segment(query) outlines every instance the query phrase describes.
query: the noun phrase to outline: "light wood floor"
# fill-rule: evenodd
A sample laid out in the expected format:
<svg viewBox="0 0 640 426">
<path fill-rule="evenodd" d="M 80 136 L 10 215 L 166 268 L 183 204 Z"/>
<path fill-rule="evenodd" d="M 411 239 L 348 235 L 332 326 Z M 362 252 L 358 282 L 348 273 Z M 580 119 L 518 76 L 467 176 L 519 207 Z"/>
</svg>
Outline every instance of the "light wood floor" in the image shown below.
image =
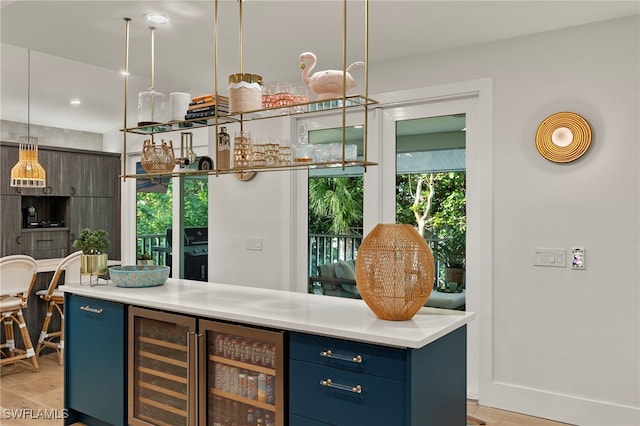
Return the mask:
<svg viewBox="0 0 640 426">
<path fill-rule="evenodd" d="M 31 426 L 62 425 L 63 407 L 63 367 L 58 365 L 55 354 L 49 354 L 39 357 L 40 371 L 36 374 L 28 367 L 22 364 L 3 366 L 0 370 L 0 425 L 5 426 Z M 467 414 L 484 421 L 489 426 L 551 426 L 564 424 L 481 406 L 474 401 L 468 401 L 467 408 Z M 23 415 L 22 419 L 15 418 L 18 413 Z M 478 423 L 469 422 L 473 425 Z"/>
</svg>

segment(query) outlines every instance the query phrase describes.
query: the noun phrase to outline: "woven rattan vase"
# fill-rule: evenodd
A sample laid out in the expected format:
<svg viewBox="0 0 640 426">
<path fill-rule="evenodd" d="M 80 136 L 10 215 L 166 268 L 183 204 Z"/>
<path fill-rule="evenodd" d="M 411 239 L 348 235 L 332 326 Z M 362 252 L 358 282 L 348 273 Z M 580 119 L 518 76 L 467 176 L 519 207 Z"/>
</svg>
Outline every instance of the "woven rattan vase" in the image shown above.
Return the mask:
<svg viewBox="0 0 640 426">
<path fill-rule="evenodd" d="M 434 261 L 432 251 L 426 242 L 412 226 L 404 224 L 378 224 L 365 238 L 359 248 L 356 263 L 356 276 L 357 286 L 362 298 L 379 319 L 399 321 L 411 319 L 424 304 L 431 293 L 434 281 Z"/>
</svg>

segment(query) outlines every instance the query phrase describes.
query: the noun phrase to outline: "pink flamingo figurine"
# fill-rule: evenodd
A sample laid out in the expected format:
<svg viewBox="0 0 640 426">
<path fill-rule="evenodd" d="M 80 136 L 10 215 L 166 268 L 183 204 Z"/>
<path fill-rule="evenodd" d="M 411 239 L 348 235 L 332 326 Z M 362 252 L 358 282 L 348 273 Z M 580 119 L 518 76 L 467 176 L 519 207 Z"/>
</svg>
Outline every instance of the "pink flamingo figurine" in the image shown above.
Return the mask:
<svg viewBox="0 0 640 426">
<path fill-rule="evenodd" d="M 364 62 L 355 62 L 346 68 L 346 91 L 343 91 L 343 70 L 329 70 L 319 71 L 310 76 L 309 74 L 315 66 L 317 61 L 316 55 L 311 52 L 304 52 L 299 56 L 300 66 L 302 70 L 302 81 L 318 96 L 318 100 L 321 100 L 341 97 L 356 85 L 355 81 L 348 71 L 354 67 L 360 65 L 364 65 Z"/>
</svg>

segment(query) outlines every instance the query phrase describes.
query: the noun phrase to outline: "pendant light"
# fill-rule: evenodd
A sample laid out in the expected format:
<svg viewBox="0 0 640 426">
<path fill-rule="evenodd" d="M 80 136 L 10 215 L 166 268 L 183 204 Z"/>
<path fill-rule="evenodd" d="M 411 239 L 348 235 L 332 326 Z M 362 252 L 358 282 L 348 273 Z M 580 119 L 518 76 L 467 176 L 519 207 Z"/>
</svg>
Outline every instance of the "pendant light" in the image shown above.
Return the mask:
<svg viewBox="0 0 640 426">
<path fill-rule="evenodd" d="M 149 90 L 140 92 L 138 96 L 138 126 L 151 126 L 164 122 L 165 97 L 163 93 L 158 92 L 154 90 L 155 82 L 155 76 L 154 72 L 155 64 L 155 50 L 154 35 L 155 27 L 148 27 L 151 31 L 151 86 Z"/>
<path fill-rule="evenodd" d="M 37 188 L 44 188 L 46 185 L 46 173 L 44 169 L 38 162 L 38 138 L 30 135 L 30 86 L 31 76 L 30 72 L 31 66 L 30 50 L 28 50 L 28 92 L 27 115 L 27 136 L 20 136 L 19 141 L 19 162 L 11 169 L 11 181 L 10 186 L 14 187 Z"/>
</svg>

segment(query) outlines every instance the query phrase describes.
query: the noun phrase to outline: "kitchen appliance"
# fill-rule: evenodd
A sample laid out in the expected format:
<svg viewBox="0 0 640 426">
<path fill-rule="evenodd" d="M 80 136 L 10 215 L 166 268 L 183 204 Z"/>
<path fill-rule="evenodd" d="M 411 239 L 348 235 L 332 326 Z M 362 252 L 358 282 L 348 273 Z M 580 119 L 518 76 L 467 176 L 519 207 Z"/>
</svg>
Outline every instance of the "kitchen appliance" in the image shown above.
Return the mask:
<svg viewBox="0 0 640 426">
<path fill-rule="evenodd" d="M 182 278 L 201 281 L 208 281 L 208 227 L 186 227 L 183 233 L 183 269 L 184 273 Z M 172 266 L 172 258 L 173 252 L 172 239 L 173 233 L 172 228 L 167 228 L 167 238 L 166 236 L 167 251 L 165 255 L 165 264 L 170 267 Z M 171 277 L 176 277 L 173 273 Z"/>
<path fill-rule="evenodd" d="M 31 205 L 31 206 L 22 209 L 23 217 L 23 228 L 29 227 L 32 223 L 37 223 L 38 221 L 37 211 L 35 207 Z"/>
</svg>

